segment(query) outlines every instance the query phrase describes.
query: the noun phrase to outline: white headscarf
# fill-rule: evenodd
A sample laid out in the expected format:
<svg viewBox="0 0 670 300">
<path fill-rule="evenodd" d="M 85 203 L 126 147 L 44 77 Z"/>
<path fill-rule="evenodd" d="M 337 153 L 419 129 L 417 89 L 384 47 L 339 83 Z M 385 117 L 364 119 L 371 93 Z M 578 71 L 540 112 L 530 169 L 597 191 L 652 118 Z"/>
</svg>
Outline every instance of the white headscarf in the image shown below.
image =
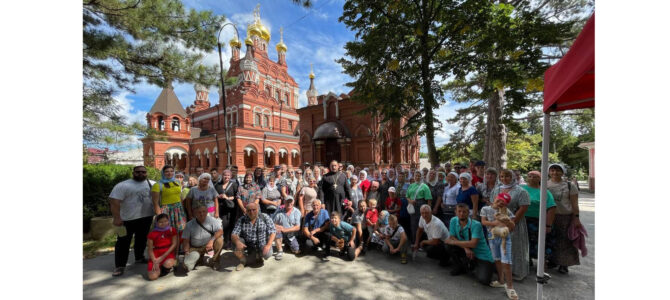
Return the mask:
<svg viewBox="0 0 670 300">
<path fill-rule="evenodd" d="M 469 184 L 470 186 L 472 181 L 472 177 L 469 173 L 465 172 L 463 173 L 461 173 L 459 178 L 466 178 Z"/>
<path fill-rule="evenodd" d="M 367 172 L 364 170 L 363 170 L 359 172 L 359 176 L 362 172 L 363 175 L 359 178 L 359 181 L 363 181 L 367 179 Z"/>
</svg>

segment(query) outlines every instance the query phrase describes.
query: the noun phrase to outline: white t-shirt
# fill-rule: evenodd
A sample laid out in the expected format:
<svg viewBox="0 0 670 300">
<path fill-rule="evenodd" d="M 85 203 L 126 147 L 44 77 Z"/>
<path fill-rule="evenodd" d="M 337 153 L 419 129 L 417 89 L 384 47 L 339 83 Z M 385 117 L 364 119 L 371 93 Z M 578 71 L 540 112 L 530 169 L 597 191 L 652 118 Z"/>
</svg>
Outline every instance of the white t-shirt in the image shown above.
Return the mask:
<svg viewBox="0 0 670 300">
<path fill-rule="evenodd" d="M 404 230 L 402 226 L 398 225 L 397 231 L 396 231 L 394 235 L 390 237 L 390 241 L 396 242 L 400 241 L 402 234 Z M 381 228 L 380 229 L 381 233 L 388 236 L 394 233 L 394 229 L 390 226 L 388 225 Z"/>
<path fill-rule="evenodd" d="M 444 224 L 440 219 L 436 217 L 431 215 L 431 221 L 426 225 L 425 219 L 421 216 L 419 223 L 419 227 L 423 229 L 426 233 L 429 240 L 436 239 L 436 238 L 444 241 L 449 238 L 449 232 L 447 228 Z"/>
<path fill-rule="evenodd" d="M 109 198 L 120 200 L 120 216 L 123 221 L 127 221 L 155 215 L 154 214 L 153 207 L 150 191 L 151 187 L 146 180 L 138 182 L 132 179 L 128 179 L 115 185 L 109 196 Z M 154 181 L 149 180 L 149 184 L 154 185 Z"/>
</svg>

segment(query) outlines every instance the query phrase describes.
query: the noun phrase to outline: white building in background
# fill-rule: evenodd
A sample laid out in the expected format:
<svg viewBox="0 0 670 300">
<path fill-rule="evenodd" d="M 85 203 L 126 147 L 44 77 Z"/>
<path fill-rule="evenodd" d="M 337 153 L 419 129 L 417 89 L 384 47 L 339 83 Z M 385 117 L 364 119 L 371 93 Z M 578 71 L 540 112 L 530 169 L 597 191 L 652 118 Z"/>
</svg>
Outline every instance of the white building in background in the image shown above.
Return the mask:
<svg viewBox="0 0 670 300">
<path fill-rule="evenodd" d="M 120 165 L 143 165 L 144 163 L 143 155 L 143 151 L 142 147 L 137 149 L 129 150 L 129 151 L 113 153 L 108 156 L 109 163 Z"/>
</svg>

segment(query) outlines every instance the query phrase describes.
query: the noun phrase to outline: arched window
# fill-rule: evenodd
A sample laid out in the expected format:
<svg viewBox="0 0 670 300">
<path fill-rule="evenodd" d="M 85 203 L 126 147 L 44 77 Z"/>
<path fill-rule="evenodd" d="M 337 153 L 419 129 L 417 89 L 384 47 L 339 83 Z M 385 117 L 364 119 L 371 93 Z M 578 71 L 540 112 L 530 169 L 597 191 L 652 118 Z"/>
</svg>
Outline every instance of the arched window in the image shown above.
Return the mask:
<svg viewBox="0 0 670 300">
<path fill-rule="evenodd" d="M 269 86 L 266 86 L 265 91 L 267 96 L 270 97 L 271 97 L 271 90 Z"/>
<path fill-rule="evenodd" d="M 293 122 L 292 120 L 288 120 L 288 130 L 293 130 Z"/>
<path fill-rule="evenodd" d="M 261 113 L 255 113 L 254 116 L 254 126 L 260 126 L 261 120 Z"/>
<path fill-rule="evenodd" d="M 279 92 L 280 91 L 275 91 L 275 99 L 278 100 L 280 99 Z"/>
<path fill-rule="evenodd" d="M 174 132 L 180 131 L 180 122 L 178 118 L 177 117 L 173 117 L 171 127 L 172 127 L 172 131 L 176 131 Z"/>
<path fill-rule="evenodd" d="M 164 130 L 165 126 L 165 124 L 162 116 L 159 116 L 158 118 L 159 130 Z"/>
<path fill-rule="evenodd" d="M 284 96 L 283 101 L 285 106 L 290 106 L 288 94 L 284 94 Z"/>
<path fill-rule="evenodd" d="M 263 126 L 261 126 L 265 128 L 269 126 L 269 118 L 266 114 L 264 117 L 263 115 Z"/>
</svg>

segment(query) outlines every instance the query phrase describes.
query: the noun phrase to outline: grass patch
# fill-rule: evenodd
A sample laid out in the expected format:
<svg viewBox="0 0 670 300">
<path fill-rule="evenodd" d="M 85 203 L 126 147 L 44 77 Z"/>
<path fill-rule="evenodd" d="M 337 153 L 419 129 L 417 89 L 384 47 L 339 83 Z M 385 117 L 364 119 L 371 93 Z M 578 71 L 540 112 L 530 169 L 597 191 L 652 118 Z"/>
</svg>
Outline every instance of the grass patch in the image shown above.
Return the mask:
<svg viewBox="0 0 670 300">
<path fill-rule="evenodd" d="M 114 247 L 116 242 L 116 234 L 111 234 L 104 237 L 100 241 L 94 240 L 88 240 L 83 242 L 83 255 L 84 259 L 92 258 L 104 254 L 109 253 L 114 251 Z M 131 245 L 132 248 L 132 242 Z"/>
</svg>

